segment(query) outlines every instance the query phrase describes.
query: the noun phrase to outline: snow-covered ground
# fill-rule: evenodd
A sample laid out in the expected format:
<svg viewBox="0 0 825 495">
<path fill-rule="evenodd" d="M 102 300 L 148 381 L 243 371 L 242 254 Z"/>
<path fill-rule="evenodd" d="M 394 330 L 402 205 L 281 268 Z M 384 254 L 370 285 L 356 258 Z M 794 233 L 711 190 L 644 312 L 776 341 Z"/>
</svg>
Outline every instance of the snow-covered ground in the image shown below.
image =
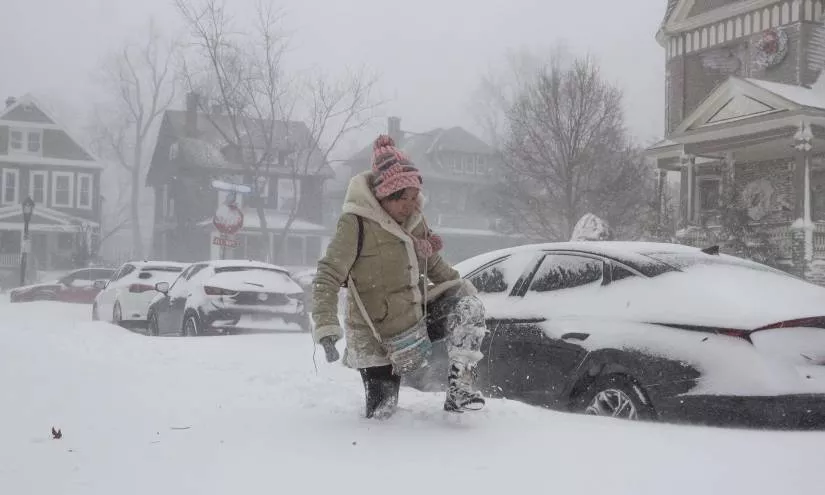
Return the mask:
<svg viewBox="0 0 825 495">
<path fill-rule="evenodd" d="M 401 411 L 386 423 L 361 419 L 362 389 L 357 374 L 338 365 L 327 365 L 319 352 L 314 369 L 312 340 L 305 334 L 256 335 L 206 338 L 148 338 L 102 322 L 90 322 L 89 306 L 54 303 L 0 304 L 0 494 L 176 494 L 444 494 L 595 493 L 706 494 L 818 493 L 825 484 L 825 433 L 746 431 L 623 422 L 547 411 L 512 402 L 493 400 L 484 412 L 454 416 L 440 411 L 442 396 L 402 389 Z M 50 427 L 62 428 L 63 439 L 51 440 Z"/>
</svg>

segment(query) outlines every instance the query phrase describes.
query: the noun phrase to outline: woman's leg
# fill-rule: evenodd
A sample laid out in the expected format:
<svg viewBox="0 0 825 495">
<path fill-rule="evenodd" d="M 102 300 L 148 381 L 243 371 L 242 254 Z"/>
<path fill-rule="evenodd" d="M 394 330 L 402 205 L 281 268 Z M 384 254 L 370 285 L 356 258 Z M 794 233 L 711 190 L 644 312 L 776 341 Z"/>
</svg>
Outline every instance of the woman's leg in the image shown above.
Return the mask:
<svg viewBox="0 0 825 495">
<path fill-rule="evenodd" d="M 366 407 L 365 414 L 366 418 L 386 419 L 393 414 L 397 405 L 401 377 L 392 373 L 392 365 L 378 367 L 364 368 L 359 369 L 364 384 Z"/>
<path fill-rule="evenodd" d="M 483 397 L 474 387 L 476 365 L 483 356 L 480 350 L 482 341 L 487 331 L 485 320 L 485 311 L 482 303 L 476 296 L 472 286 L 466 281 L 462 285 L 445 293 L 430 305 L 428 327 L 431 340 L 447 339 L 447 349 L 449 361 L 447 394 L 444 406 L 445 410 L 459 412 L 466 410 L 479 410 L 486 404 Z"/>
</svg>

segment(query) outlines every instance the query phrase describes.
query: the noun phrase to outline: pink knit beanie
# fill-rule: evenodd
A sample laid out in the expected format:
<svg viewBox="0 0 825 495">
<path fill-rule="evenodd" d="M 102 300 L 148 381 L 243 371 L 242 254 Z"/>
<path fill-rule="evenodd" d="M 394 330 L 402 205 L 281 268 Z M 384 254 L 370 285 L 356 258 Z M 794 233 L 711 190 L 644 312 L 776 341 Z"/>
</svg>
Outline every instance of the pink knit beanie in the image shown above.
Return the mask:
<svg viewBox="0 0 825 495">
<path fill-rule="evenodd" d="M 423 180 L 418 169 L 412 166 L 412 161 L 397 148 L 392 138 L 386 135 L 380 135 L 376 140 L 373 147 L 372 168 L 374 174 L 373 185 L 374 193 L 377 199 L 383 199 L 398 191 L 408 188 L 415 188 L 420 190 L 422 188 Z"/>
</svg>

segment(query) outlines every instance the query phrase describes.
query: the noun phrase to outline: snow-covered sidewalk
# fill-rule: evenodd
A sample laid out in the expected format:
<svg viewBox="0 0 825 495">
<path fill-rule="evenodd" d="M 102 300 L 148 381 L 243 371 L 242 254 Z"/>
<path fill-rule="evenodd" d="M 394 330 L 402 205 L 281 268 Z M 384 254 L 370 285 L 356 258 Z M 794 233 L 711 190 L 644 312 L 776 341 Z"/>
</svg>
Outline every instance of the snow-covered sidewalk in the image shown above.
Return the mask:
<svg viewBox="0 0 825 495">
<path fill-rule="evenodd" d="M 206 338 L 149 338 L 103 323 L 89 321 L 89 306 L 54 303 L 0 304 L 0 494 L 142 494 L 312 494 L 595 493 L 706 494 L 817 493 L 825 484 L 825 433 L 745 431 L 622 422 L 547 411 L 508 401 L 491 401 L 485 412 L 455 416 L 440 411 L 443 396 L 402 389 L 401 411 L 389 421 L 378 423 L 360 418 L 363 392 L 357 374 L 338 365 L 327 365 L 319 351 L 314 370 L 312 340 L 306 335 L 255 335 Z M 51 440 L 50 427 L 62 428 L 63 439 Z"/>
</svg>

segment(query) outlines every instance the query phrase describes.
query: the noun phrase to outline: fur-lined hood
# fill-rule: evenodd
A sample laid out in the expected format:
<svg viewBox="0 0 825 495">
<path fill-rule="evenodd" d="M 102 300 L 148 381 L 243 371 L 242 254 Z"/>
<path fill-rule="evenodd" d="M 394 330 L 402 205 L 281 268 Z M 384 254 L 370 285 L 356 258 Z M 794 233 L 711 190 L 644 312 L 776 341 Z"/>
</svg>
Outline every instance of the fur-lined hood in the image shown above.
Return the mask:
<svg viewBox="0 0 825 495">
<path fill-rule="evenodd" d="M 420 211 L 423 207 L 424 201 L 423 195 L 419 195 L 419 211 L 415 213 L 401 226 L 385 211 L 371 190 L 370 185 L 373 175 L 372 171 L 367 171 L 354 176 L 350 181 L 345 197 L 343 208 L 343 213 L 350 213 L 364 217 L 379 223 L 382 227 L 396 235 L 402 239 L 407 240 L 408 233 L 413 231 L 423 220 L 423 215 Z"/>
</svg>

